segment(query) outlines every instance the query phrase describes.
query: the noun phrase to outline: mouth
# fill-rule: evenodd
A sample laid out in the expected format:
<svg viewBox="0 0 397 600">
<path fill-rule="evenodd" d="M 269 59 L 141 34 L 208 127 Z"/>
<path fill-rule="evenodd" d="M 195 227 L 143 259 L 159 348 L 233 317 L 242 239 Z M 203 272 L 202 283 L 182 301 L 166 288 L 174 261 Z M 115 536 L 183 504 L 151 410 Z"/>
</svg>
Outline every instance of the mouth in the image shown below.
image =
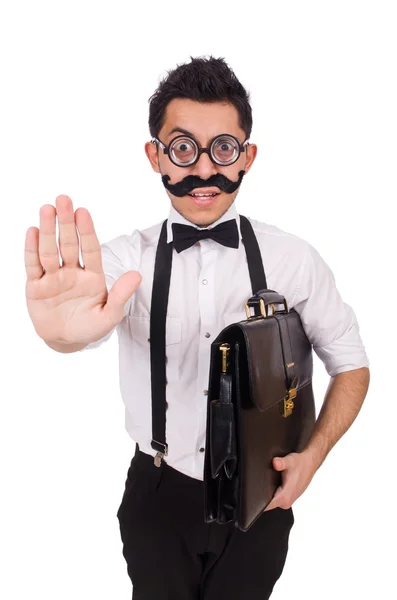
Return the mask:
<svg viewBox="0 0 397 600">
<path fill-rule="evenodd" d="M 198 188 L 188 194 L 191 198 L 192 197 L 196 205 L 200 205 L 205 206 L 211 205 L 220 194 L 219 188 Z"/>
</svg>

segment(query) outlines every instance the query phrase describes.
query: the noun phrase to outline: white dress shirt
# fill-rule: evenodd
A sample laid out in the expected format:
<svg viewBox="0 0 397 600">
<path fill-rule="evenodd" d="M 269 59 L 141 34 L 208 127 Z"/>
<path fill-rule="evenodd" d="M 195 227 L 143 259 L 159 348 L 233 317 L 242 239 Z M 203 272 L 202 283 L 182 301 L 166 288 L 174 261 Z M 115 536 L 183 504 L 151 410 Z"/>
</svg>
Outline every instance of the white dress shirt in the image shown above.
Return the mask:
<svg viewBox="0 0 397 600">
<path fill-rule="evenodd" d="M 226 247 L 211 239 L 204 239 L 178 254 L 174 248 L 166 325 L 167 384 L 166 439 L 169 454 L 164 458 L 170 466 L 195 479 L 203 480 L 210 351 L 211 342 L 226 325 L 246 318 L 245 303 L 252 293 L 245 250 L 241 238 L 239 216 L 234 202 L 226 213 L 210 227 L 236 217 L 240 238 L 239 249 Z M 306 334 L 330 376 L 369 365 L 354 311 L 342 299 L 335 285 L 333 273 L 314 247 L 304 240 L 275 226 L 249 218 L 259 243 L 268 286 L 285 297 L 289 308 L 294 308 L 300 315 Z M 144 230 L 134 230 L 131 235 L 121 235 L 100 246 L 108 290 L 124 271 L 137 270 L 142 276 L 142 282 L 125 306 L 125 317 L 106 337 L 85 347 L 82 351 L 97 347 L 109 338 L 116 328 L 118 333 L 120 388 L 125 408 L 125 425 L 128 433 L 144 452 L 155 456 L 156 452 L 151 446 L 152 432 L 150 358 L 150 309 L 155 257 L 162 221 Z M 193 225 L 180 215 L 171 205 L 168 218 L 167 242 L 172 241 L 172 222 Z"/>
</svg>

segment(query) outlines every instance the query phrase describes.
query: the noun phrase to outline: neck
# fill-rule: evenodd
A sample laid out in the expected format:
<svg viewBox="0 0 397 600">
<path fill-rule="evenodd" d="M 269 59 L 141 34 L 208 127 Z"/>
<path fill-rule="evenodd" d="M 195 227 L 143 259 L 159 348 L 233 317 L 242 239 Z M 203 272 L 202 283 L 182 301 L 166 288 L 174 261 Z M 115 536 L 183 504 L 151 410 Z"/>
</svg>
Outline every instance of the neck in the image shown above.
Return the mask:
<svg viewBox="0 0 397 600">
<path fill-rule="evenodd" d="M 213 222 L 211 222 L 207 224 L 199 224 L 195 223 L 196 226 L 200 228 L 206 228 L 213 224 Z"/>
</svg>

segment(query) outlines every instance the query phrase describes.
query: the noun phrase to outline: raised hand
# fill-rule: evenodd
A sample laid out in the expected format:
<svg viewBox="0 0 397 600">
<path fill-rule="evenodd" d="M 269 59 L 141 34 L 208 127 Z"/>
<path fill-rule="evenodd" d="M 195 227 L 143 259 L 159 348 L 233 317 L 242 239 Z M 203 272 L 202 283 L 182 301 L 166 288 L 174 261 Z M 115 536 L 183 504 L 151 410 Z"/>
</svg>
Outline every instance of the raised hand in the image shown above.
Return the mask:
<svg viewBox="0 0 397 600">
<path fill-rule="evenodd" d="M 121 321 L 124 315 L 124 305 L 140 284 L 142 277 L 137 271 L 126 271 L 114 284 L 108 294 L 102 263 L 100 244 L 96 235 L 92 219 L 87 209 L 79 208 L 74 212 L 72 202 L 68 196 L 61 195 L 56 198 L 56 206 L 47 204 L 40 207 L 40 228 L 31 227 L 27 230 L 25 242 L 26 296 L 28 311 L 38 335 L 49 344 L 79 344 L 84 345 L 102 338 Z M 59 225 L 59 251 L 56 238 L 56 217 Z M 80 246 L 84 267 L 79 264 L 79 247 Z M 62 260 L 62 266 L 60 265 L 59 254 Z"/>
</svg>

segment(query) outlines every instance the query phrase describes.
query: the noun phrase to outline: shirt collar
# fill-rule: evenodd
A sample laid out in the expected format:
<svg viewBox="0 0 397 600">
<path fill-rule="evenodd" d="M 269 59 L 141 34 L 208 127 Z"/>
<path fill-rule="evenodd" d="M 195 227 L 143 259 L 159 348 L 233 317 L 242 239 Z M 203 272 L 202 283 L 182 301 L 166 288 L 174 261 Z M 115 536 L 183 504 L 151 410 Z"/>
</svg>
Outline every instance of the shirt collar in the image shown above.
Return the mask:
<svg viewBox="0 0 397 600">
<path fill-rule="evenodd" d="M 167 243 L 170 243 L 173 239 L 172 223 L 179 223 L 188 225 L 193 226 L 198 229 L 202 229 L 200 227 L 186 219 L 177 211 L 175 209 L 171 203 L 167 223 Z M 209 226 L 208 229 L 211 229 L 217 225 L 225 221 L 232 219 L 236 219 L 237 226 L 239 235 L 239 239 L 242 240 L 240 225 L 240 217 L 235 206 L 235 202 L 233 202 L 227 211 L 216 221 Z"/>
</svg>

